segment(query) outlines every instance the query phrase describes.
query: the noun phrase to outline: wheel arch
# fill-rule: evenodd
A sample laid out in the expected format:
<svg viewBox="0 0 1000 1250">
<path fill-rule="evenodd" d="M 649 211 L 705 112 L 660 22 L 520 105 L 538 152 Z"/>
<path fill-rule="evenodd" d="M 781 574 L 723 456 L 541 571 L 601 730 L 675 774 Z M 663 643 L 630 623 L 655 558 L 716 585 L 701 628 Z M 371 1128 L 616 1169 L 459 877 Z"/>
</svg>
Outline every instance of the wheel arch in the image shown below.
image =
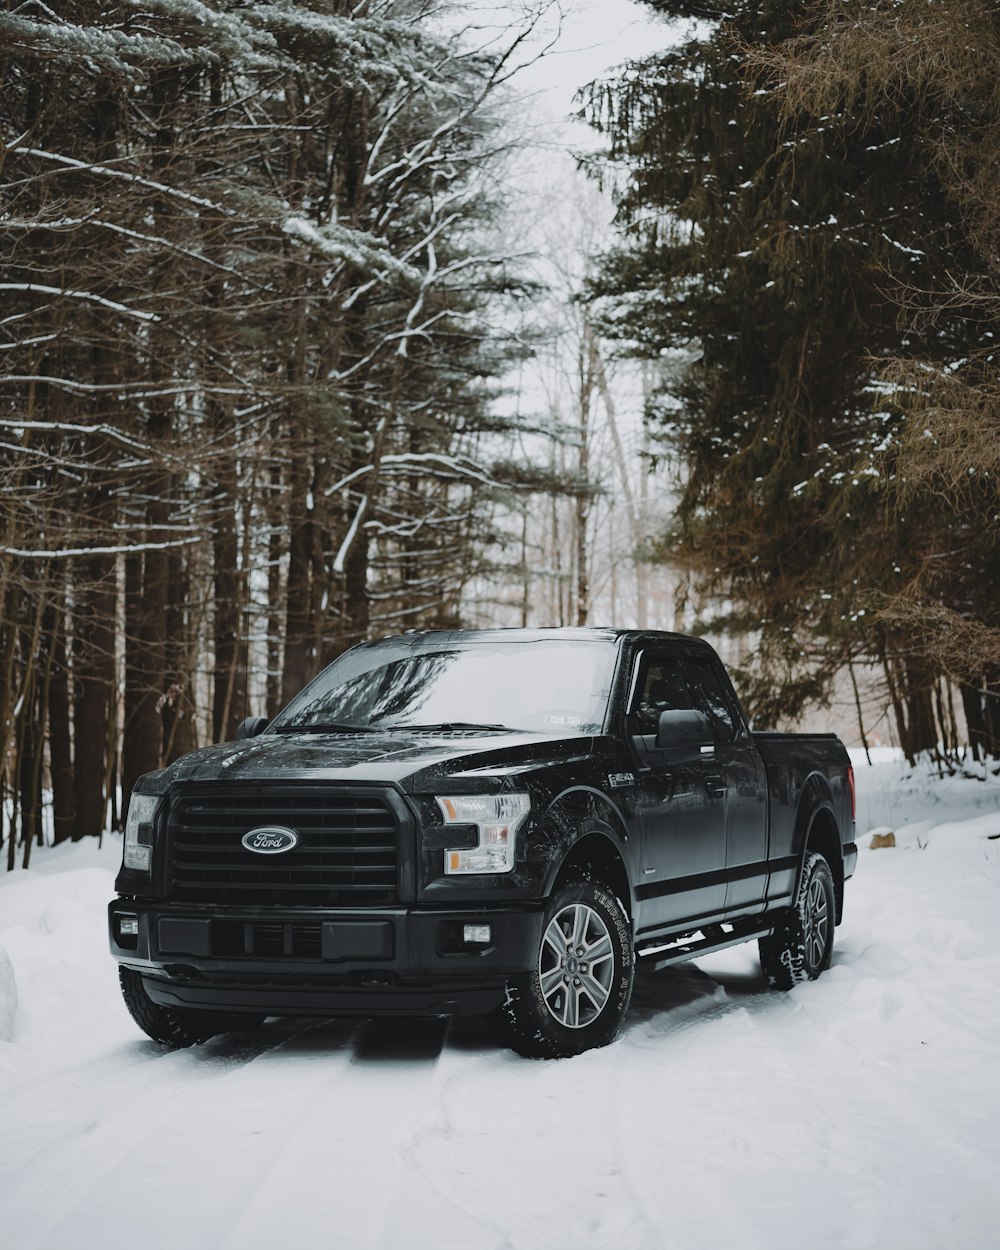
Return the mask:
<svg viewBox="0 0 1000 1250">
<path fill-rule="evenodd" d="M 634 918 L 635 909 L 632 886 L 626 862 L 626 850 L 629 839 L 624 820 L 613 804 L 600 791 L 579 789 L 559 795 L 548 808 L 542 823 L 551 830 L 560 830 L 558 852 L 553 855 L 545 879 L 544 894 L 549 897 L 565 875 L 574 870 L 601 880 L 616 894 L 631 922 Z"/>
<path fill-rule="evenodd" d="M 818 852 L 827 860 L 833 877 L 835 900 L 835 924 L 842 921 L 844 893 L 844 870 L 842 841 L 834 809 L 832 795 L 826 779 L 815 772 L 807 780 L 800 799 L 797 823 L 796 840 L 798 859 L 794 897 L 798 895 L 807 853 Z"/>
</svg>

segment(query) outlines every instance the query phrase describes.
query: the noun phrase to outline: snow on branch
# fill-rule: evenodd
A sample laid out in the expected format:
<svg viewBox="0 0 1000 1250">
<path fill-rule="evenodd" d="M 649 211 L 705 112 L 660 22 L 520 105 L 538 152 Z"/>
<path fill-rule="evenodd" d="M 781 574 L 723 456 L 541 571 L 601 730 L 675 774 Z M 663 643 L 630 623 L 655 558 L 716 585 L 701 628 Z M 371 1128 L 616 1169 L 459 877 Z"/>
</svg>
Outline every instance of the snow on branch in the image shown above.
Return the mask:
<svg viewBox="0 0 1000 1250">
<path fill-rule="evenodd" d="M 100 218 L 93 212 L 81 216 L 50 219 L 42 217 L 35 219 L 5 219 L 4 228 L 31 231 L 43 229 L 55 232 L 66 231 L 85 226 L 91 226 L 107 230 L 141 242 L 147 243 L 184 256 L 208 267 L 233 275 L 245 282 L 249 281 L 246 275 L 231 267 L 218 262 L 192 248 L 187 248 L 160 235 L 146 234 Z"/>
<path fill-rule="evenodd" d="M 8 149 L 19 155 L 26 155 L 50 161 L 75 169 L 143 186 L 161 193 L 201 207 L 207 208 L 227 216 L 235 216 L 235 210 L 228 209 L 212 201 L 127 171 L 114 169 L 108 166 L 78 160 L 64 155 L 26 147 L 15 147 Z"/>
<path fill-rule="evenodd" d="M 403 468 L 423 466 L 436 466 L 450 471 L 447 476 L 473 479 L 491 487 L 496 486 L 496 482 L 479 466 L 456 457 L 440 453 L 414 453 L 383 454 L 380 461 L 380 468 Z M 324 494 L 328 497 L 344 488 L 352 482 L 374 471 L 375 466 L 371 464 L 355 470 L 325 489 Z"/>
<path fill-rule="evenodd" d="M 187 463 L 183 455 L 155 447 L 126 433 L 117 427 L 103 423 L 90 425 L 65 421 L 52 422 L 11 418 L 0 418 L 0 429 L 11 429 L 15 435 L 33 431 L 101 437 L 120 444 L 133 455 L 154 461 L 158 460 L 183 465 Z M 29 451 L 36 456 L 42 454 L 45 449 L 23 447 L 18 450 L 23 454 Z M 227 447 L 227 455 L 232 450 Z"/>
<path fill-rule="evenodd" d="M 90 292 L 77 291 L 35 283 L 0 283 L 0 290 L 20 291 L 30 293 L 38 293 L 82 300 L 95 303 L 139 320 L 150 322 L 157 322 L 161 320 L 157 314 L 133 309 Z"/>
<path fill-rule="evenodd" d="M 419 281 L 419 273 L 411 266 L 393 255 L 387 242 L 361 230 L 351 229 L 332 222 L 319 228 L 301 216 L 292 216 L 284 221 L 282 228 L 285 233 L 311 246 L 328 258 L 349 263 L 364 271 L 375 271 L 377 278 L 383 281 L 389 270 L 411 282 Z"/>
<path fill-rule="evenodd" d="M 117 25 L 99 26 L 92 22 L 75 23 L 63 20 L 45 6 L 39 5 L 51 20 L 42 23 L 35 16 L 25 17 L 15 13 L 0 14 L 0 37 L 5 46 L 29 50 L 46 58 L 63 58 L 106 73 L 131 74 L 140 66 L 218 65 L 221 55 L 240 56 L 246 65 L 261 64 L 269 67 L 277 63 L 275 54 L 264 56 L 255 44 L 266 48 L 274 42 L 258 35 L 241 20 L 222 14 L 209 5 L 171 0 L 169 10 L 173 16 L 183 13 L 196 29 L 208 34 L 214 46 L 193 46 L 150 28 L 148 17 L 150 11 L 168 11 L 168 5 L 152 1 L 142 6 L 146 19 L 142 29 L 134 33 L 122 29 Z"/>
<path fill-rule="evenodd" d="M 90 546 L 44 550 L 40 549 L 28 549 L 0 546 L 0 554 L 22 558 L 60 559 L 101 554 L 117 555 L 156 550 L 162 550 L 186 546 L 203 541 L 202 536 L 193 536 L 187 538 L 155 543 L 127 544 L 111 546 Z"/>
<path fill-rule="evenodd" d="M 195 391 L 203 395 L 244 395 L 247 388 L 197 385 L 192 383 L 163 386 L 147 383 L 89 383 L 48 375 L 12 375 L 0 376 L 0 383 L 30 384 L 39 383 L 59 387 L 74 393 L 109 393 L 127 395 L 134 399 L 148 399 L 188 393 Z"/>
<path fill-rule="evenodd" d="M 40 22 L 34 18 L 12 13 L 5 13 L 0 16 L 0 28 L 6 44 L 18 50 L 44 51 L 47 56 L 60 55 L 86 61 L 107 71 L 128 72 L 129 62 L 121 53 L 140 50 L 146 60 L 158 59 L 163 62 L 178 63 L 189 62 L 195 58 L 175 40 L 153 37 L 146 31 L 139 40 L 119 30 L 95 28 L 64 21 Z M 55 18 L 55 14 L 49 8 L 48 17 Z"/>
<path fill-rule="evenodd" d="M 363 495 L 351 523 L 333 563 L 333 571 L 340 576 L 344 571 L 347 557 L 349 553 L 368 506 L 368 495 Z"/>
</svg>

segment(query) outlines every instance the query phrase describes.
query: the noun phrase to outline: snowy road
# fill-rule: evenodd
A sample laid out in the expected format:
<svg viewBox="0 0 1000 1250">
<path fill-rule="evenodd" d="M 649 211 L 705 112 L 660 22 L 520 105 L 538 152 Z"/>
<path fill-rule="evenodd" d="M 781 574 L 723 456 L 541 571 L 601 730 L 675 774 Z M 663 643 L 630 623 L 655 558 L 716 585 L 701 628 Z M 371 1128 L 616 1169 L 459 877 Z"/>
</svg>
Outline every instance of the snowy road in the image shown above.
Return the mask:
<svg viewBox="0 0 1000 1250">
<path fill-rule="evenodd" d="M 886 824 L 897 830 L 895 850 L 863 851 L 829 974 L 784 996 L 765 990 L 751 946 L 657 973 L 641 973 L 627 1027 L 616 1045 L 572 1060 L 535 1064 L 498 1049 L 476 1023 L 269 1022 L 255 1035 L 231 1034 L 189 1051 L 165 1053 L 138 1033 L 118 999 L 115 965 L 106 951 L 102 916 L 117 850 L 73 847 L 47 853 L 40 870 L 0 881 L 0 938 L 13 963 L 20 1001 L 11 1042 L 0 1043 L 0 1243 L 17 1250 L 256 1249 L 317 1244 L 356 1250 L 511 1250 L 877 1247 L 881 1250 L 996 1250 L 1000 1242 L 1000 839 L 997 785 L 926 779 L 898 783 L 885 765 L 862 778 L 859 828 Z"/>
</svg>

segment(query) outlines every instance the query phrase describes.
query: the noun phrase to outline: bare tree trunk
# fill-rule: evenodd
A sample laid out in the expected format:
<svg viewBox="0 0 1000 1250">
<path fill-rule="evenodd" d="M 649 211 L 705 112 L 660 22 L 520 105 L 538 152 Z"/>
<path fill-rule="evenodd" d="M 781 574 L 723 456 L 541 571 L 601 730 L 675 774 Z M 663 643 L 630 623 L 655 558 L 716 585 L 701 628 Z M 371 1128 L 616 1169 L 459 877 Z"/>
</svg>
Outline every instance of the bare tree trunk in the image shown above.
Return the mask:
<svg viewBox="0 0 1000 1250">
<path fill-rule="evenodd" d="M 961 683 L 960 690 L 970 743 L 974 759 L 1000 758 L 1000 696 L 997 685 L 991 686 L 984 673 L 979 686 Z"/>
<path fill-rule="evenodd" d="M 114 632 L 116 596 L 115 557 L 102 554 L 94 554 L 81 561 L 82 576 L 78 580 L 74 630 L 74 803 L 76 818 L 72 834 L 74 840 L 101 833 L 105 814 L 104 786 L 114 672 Z M 98 503 L 104 513 L 110 506 L 110 500 L 104 498 Z"/>
<path fill-rule="evenodd" d="M 126 559 L 125 628 L 125 720 L 121 747 L 123 811 L 127 811 L 130 795 L 137 778 L 163 764 L 164 721 L 161 710 L 167 693 L 167 636 L 170 559 L 168 550 L 154 545 L 165 540 L 169 518 L 172 476 L 163 463 L 155 463 L 139 476 L 139 498 L 145 498 L 145 536 L 150 548 L 142 554 L 133 553 Z M 153 74 L 151 84 L 156 126 L 150 162 L 157 181 L 169 179 L 176 146 L 181 77 L 179 70 L 170 66 Z M 147 436 L 157 456 L 173 442 L 173 399 L 168 395 L 148 398 Z M 154 381 L 169 381 L 175 372 L 174 341 L 158 324 L 151 330 L 150 365 Z M 183 281 L 171 252 L 153 262 L 149 276 L 152 289 L 166 289 Z M 166 203 L 153 202 L 158 231 L 170 235 L 174 219 Z"/>
<path fill-rule="evenodd" d="M 940 759 L 939 736 L 934 713 L 933 696 L 934 679 L 927 666 L 914 656 L 897 657 L 893 660 L 888 659 L 883 651 L 883 665 L 893 708 L 901 747 L 908 762 L 913 765 L 919 755 L 926 752 L 936 759 Z"/>
<path fill-rule="evenodd" d="M 191 568 L 185 549 L 175 548 L 168 555 L 166 630 L 164 669 L 165 696 L 161 712 L 163 753 L 163 764 L 168 763 L 196 747 L 195 727 L 189 655 L 191 647 L 197 644 L 197 628 L 190 609 Z"/>
<path fill-rule="evenodd" d="M 549 566 L 552 570 L 555 613 L 555 619 L 552 623 L 561 626 L 567 624 L 563 609 L 563 561 L 559 509 L 559 498 L 553 492 L 550 496 L 550 529 L 551 545 Z M 551 446 L 550 466 L 553 477 L 557 470 L 557 447 L 554 441 Z M 564 466 L 560 464 L 558 468 L 564 471 Z"/>
<path fill-rule="evenodd" d="M 312 595 L 310 579 L 313 517 L 308 502 L 311 472 L 305 436 L 302 431 L 291 430 L 292 443 L 289 478 L 288 508 L 289 522 L 289 556 L 286 595 L 286 614 L 284 656 L 282 672 L 281 703 L 287 703 L 311 676 L 310 645 L 312 637 L 311 618 Z"/>
<path fill-rule="evenodd" d="M 38 719 L 41 700 L 39 676 L 36 667 L 26 682 L 26 688 L 22 695 L 22 714 L 19 721 L 20 732 L 18 738 L 17 766 L 24 867 L 28 866 L 32 843 L 42 840 L 41 763 L 43 740 Z"/>
<path fill-rule="evenodd" d="M 853 692 L 861 740 L 868 764 L 871 765 L 871 757 L 865 728 L 862 708 L 859 691 L 853 666 L 850 657 L 848 657 L 847 665 Z"/>
<path fill-rule="evenodd" d="M 345 646 L 365 639 L 368 633 L 370 614 L 370 603 L 368 594 L 369 541 L 367 532 L 363 532 L 353 544 L 345 563 L 344 588 L 346 613 L 342 637 Z"/>
<path fill-rule="evenodd" d="M 628 522 L 631 554 L 635 569 L 636 589 L 635 616 L 636 628 L 647 629 L 649 617 L 648 565 L 642 549 L 645 541 L 643 523 L 645 508 L 645 489 L 640 489 L 640 497 L 637 502 L 631 479 L 628 462 L 618 426 L 616 406 L 610 388 L 598 339 L 589 323 L 584 324 L 584 333 L 593 355 L 593 369 L 595 382 L 603 402 Z M 641 468 L 645 461 L 640 461 Z"/>
<path fill-rule="evenodd" d="M 243 712 L 245 677 L 242 673 L 240 648 L 241 634 L 242 578 L 238 567 L 237 502 L 236 463 L 224 457 L 216 472 L 216 501 L 213 520 L 214 656 L 212 728 L 215 742 L 232 739 Z"/>
<path fill-rule="evenodd" d="M 18 628 L 15 616 L 17 597 L 14 576 L 7 583 L 0 605 L 0 640 L 3 644 L 2 665 L 0 687 L 0 766 L 0 831 L 6 810 L 7 776 L 6 762 L 12 749 L 16 749 L 16 731 L 13 714 L 15 691 L 15 671 L 17 652 Z M 9 841 L 7 851 L 7 868 L 11 870 L 15 867 L 16 843 L 16 831 L 13 808 L 16 784 L 12 792 L 9 825 Z"/>
<path fill-rule="evenodd" d="M 521 562 L 522 584 L 521 609 L 521 628 L 526 628 L 528 624 L 531 601 L 530 593 L 531 585 L 531 576 L 528 558 L 528 522 L 529 510 L 525 506 L 522 516 L 521 541 Z"/>
<path fill-rule="evenodd" d="M 65 599 L 68 577 L 62 575 L 57 586 L 51 627 L 52 671 L 49 689 L 48 709 L 50 768 L 52 782 L 54 842 L 57 844 L 71 838 L 75 817 L 75 805 L 72 752 L 70 690 L 65 626 L 68 609 Z"/>
<path fill-rule="evenodd" d="M 53 638 L 52 621 L 55 613 L 49 600 L 50 588 L 46 587 L 39 605 L 39 627 L 34 644 L 34 653 L 37 657 L 31 700 L 29 720 L 31 743 L 31 771 L 27 777 L 22 777 L 22 811 L 28 815 L 23 821 L 24 840 L 23 867 L 28 869 L 33 843 L 44 845 L 42 780 L 45 737 L 46 710 L 48 706 L 53 666 Z M 26 801 L 26 792 L 31 798 Z"/>
<path fill-rule="evenodd" d="M 581 344 L 578 407 L 579 422 L 578 431 L 579 442 L 577 468 L 579 477 L 575 501 L 575 527 L 576 549 L 575 623 L 579 626 L 586 626 L 589 612 L 590 588 L 589 574 L 590 560 L 588 525 L 590 511 L 590 497 L 588 491 L 590 478 L 589 449 L 589 425 L 593 350 L 586 344 Z"/>
<path fill-rule="evenodd" d="M 165 683 L 167 608 L 167 555 L 165 551 L 148 550 L 144 553 L 130 553 L 125 560 L 125 713 L 122 746 L 122 810 L 127 810 L 129 797 L 138 777 L 161 766 L 163 725 L 160 703 Z M 146 515 L 156 524 L 165 520 L 166 504 L 161 494 L 167 486 L 158 474 L 149 480 L 147 488 L 151 496 Z M 163 532 L 149 526 L 144 533 L 154 541 Z"/>
<path fill-rule="evenodd" d="M 266 694 L 266 714 L 269 719 L 274 717 L 281 708 L 281 675 L 283 644 L 282 631 L 282 584 L 281 567 L 282 545 L 281 471 L 277 465 L 272 465 L 270 476 L 270 487 L 267 498 L 268 537 L 267 541 L 268 561 L 267 665 Z"/>
</svg>

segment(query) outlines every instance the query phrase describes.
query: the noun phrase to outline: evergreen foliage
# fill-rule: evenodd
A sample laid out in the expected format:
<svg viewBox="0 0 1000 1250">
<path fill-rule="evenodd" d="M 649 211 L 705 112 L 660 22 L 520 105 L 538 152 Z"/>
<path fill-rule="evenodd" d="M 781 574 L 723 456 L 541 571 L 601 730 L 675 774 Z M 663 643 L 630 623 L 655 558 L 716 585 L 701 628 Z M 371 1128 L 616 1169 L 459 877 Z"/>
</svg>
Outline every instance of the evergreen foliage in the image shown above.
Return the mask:
<svg viewBox="0 0 1000 1250">
<path fill-rule="evenodd" d="M 713 623 L 760 636 L 759 657 L 744 683 L 760 723 L 787 718 L 826 692 L 836 671 L 853 660 L 877 662 L 885 672 L 902 742 L 909 755 L 956 739 L 944 676 L 960 683 L 976 749 L 1000 752 L 997 470 L 996 247 L 1000 181 L 988 153 L 997 150 L 1000 26 L 991 6 L 969 0 L 911 4 L 737 0 L 726 5 L 654 3 L 663 14 L 704 19 L 699 36 L 589 89 L 586 114 L 607 139 L 607 152 L 591 166 L 617 188 L 621 245 L 606 258 L 590 291 L 602 329 L 630 351 L 652 358 L 696 342 L 698 351 L 656 413 L 682 468 L 677 530 L 664 538 L 663 551 L 689 568 L 694 600 L 728 605 Z"/>
</svg>

